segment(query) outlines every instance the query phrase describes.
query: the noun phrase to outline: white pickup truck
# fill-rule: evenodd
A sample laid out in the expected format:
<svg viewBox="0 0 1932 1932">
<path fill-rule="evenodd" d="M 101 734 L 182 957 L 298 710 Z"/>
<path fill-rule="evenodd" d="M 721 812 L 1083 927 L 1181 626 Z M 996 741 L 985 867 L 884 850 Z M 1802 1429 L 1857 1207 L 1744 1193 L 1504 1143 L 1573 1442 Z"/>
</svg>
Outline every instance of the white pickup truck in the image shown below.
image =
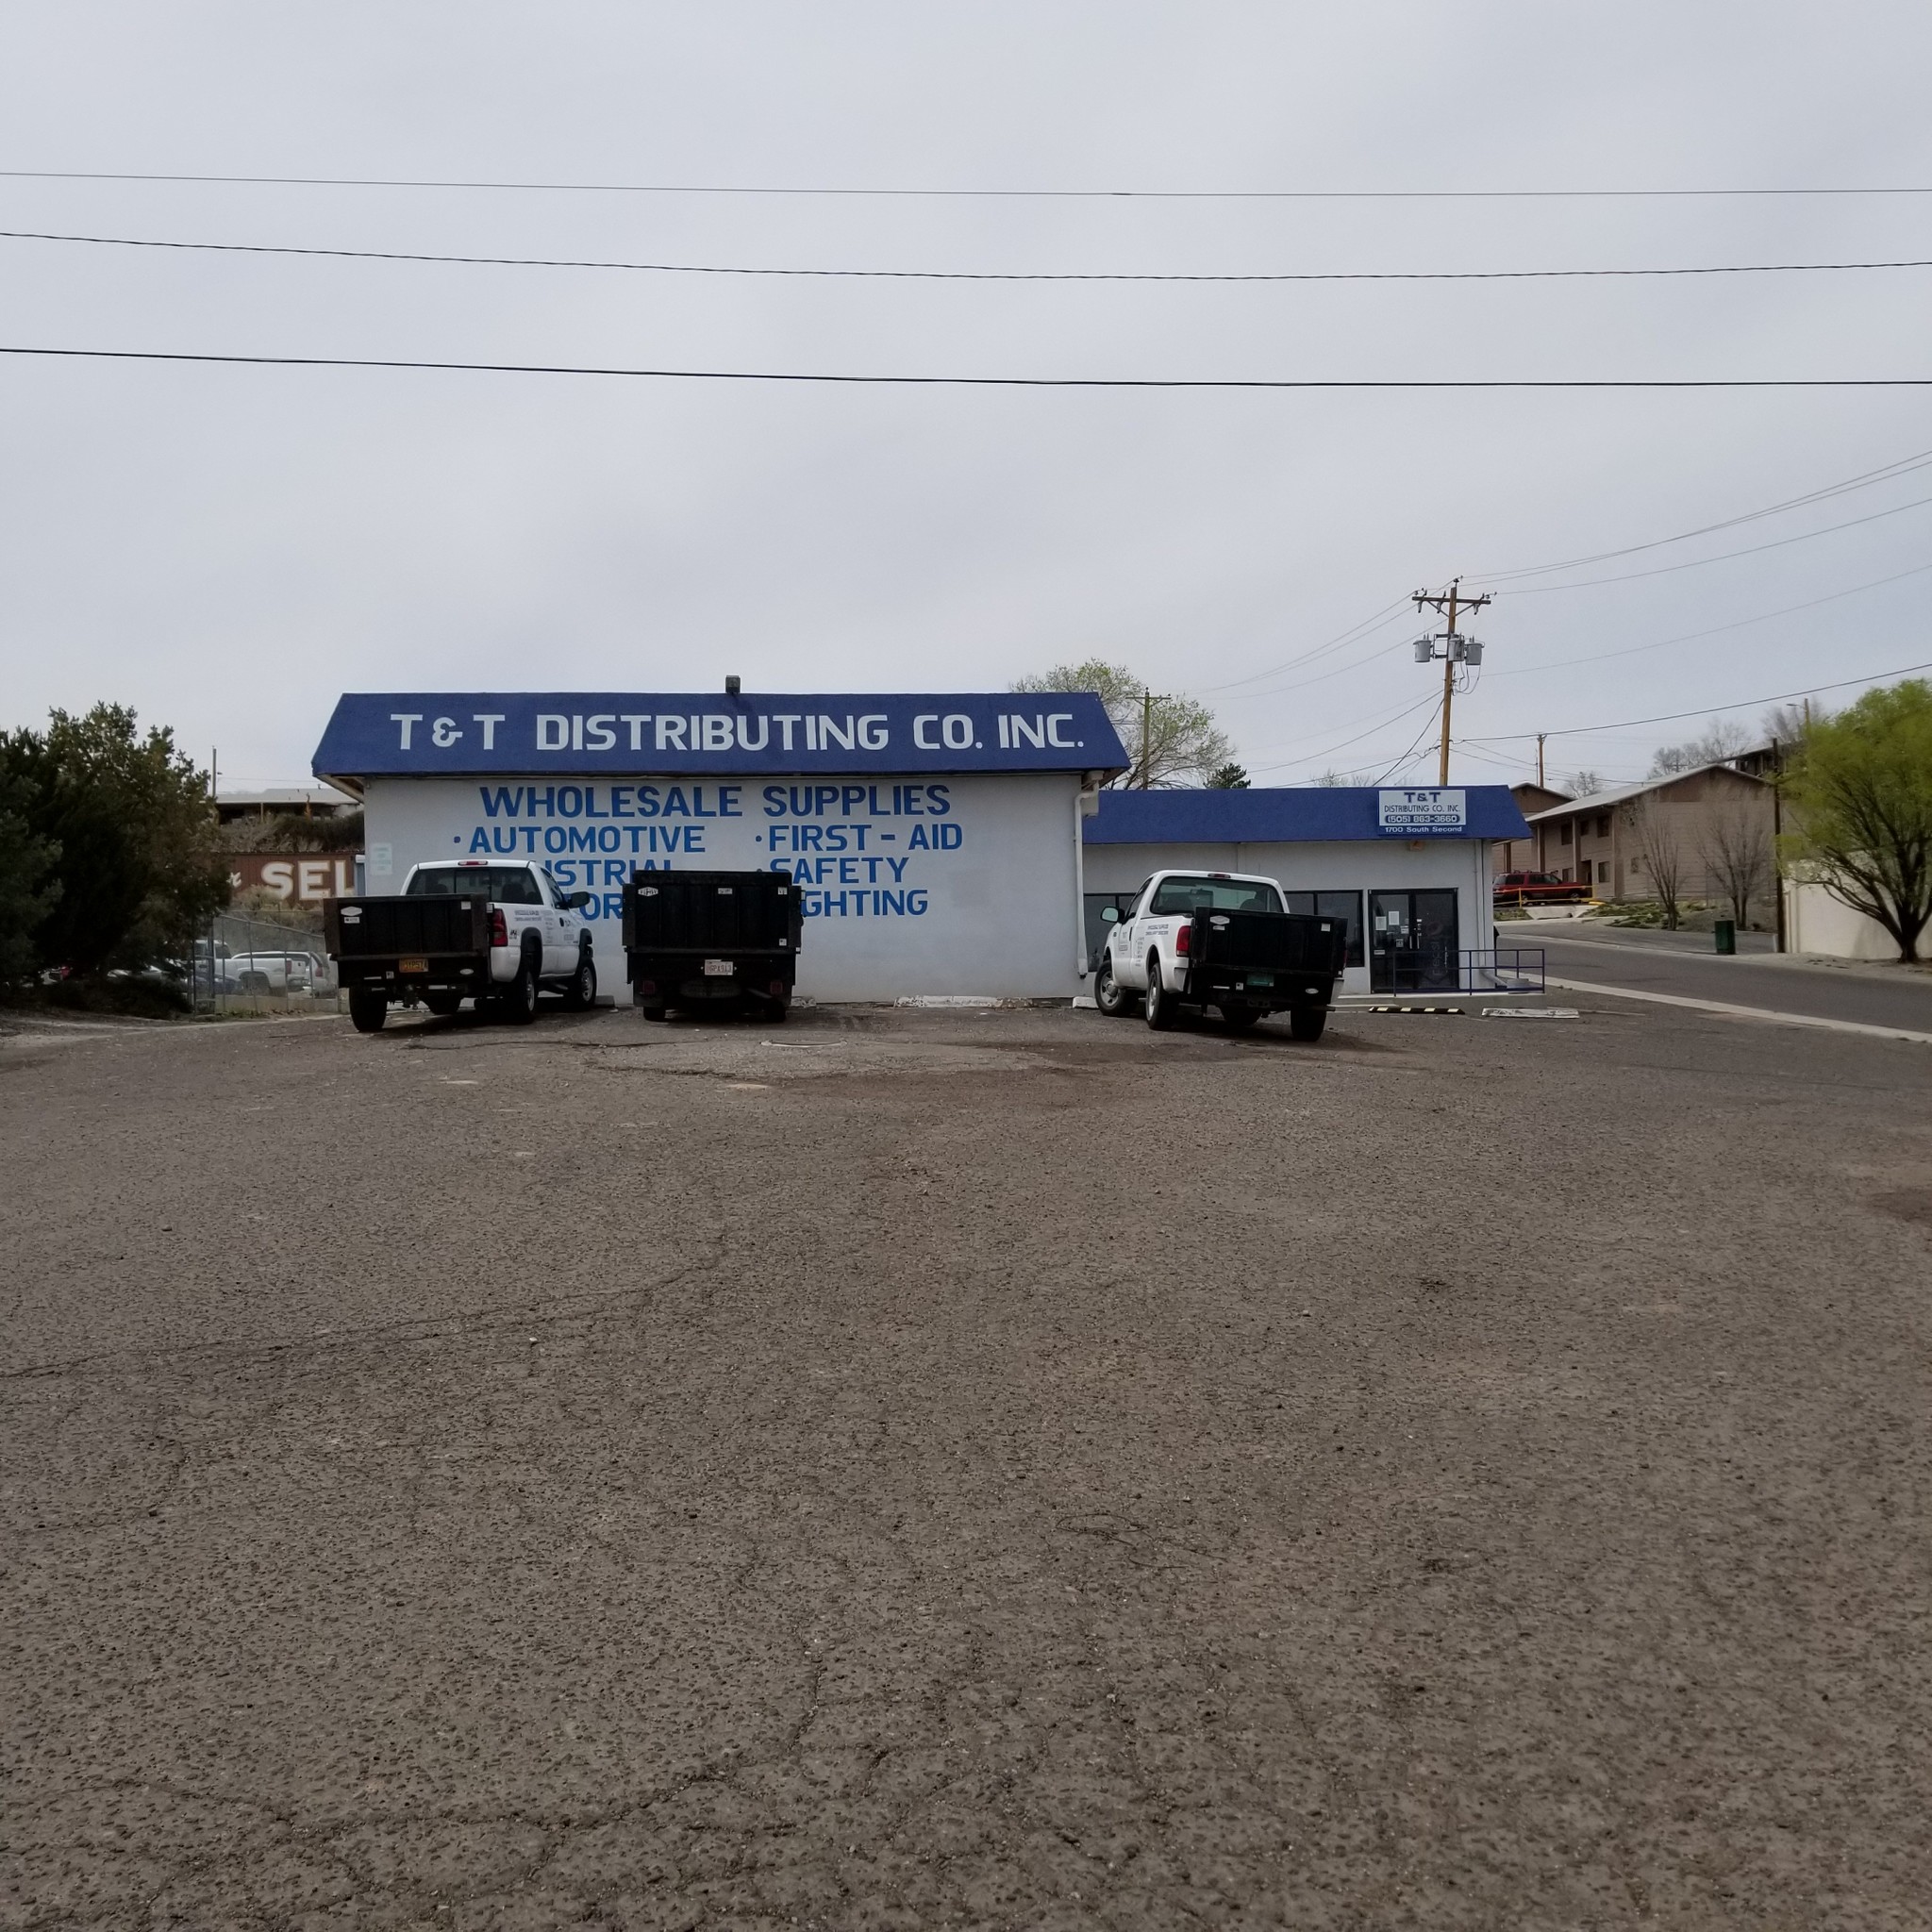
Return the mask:
<svg viewBox="0 0 1932 1932">
<path fill-rule="evenodd" d="M 1124 1016 L 1138 994 L 1150 1028 L 1174 1026 L 1183 1007 L 1217 1007 L 1229 1028 L 1243 1032 L 1272 1011 L 1288 1011 L 1292 1038 L 1308 1042 L 1320 1039 L 1347 948 L 1345 921 L 1288 913 L 1278 882 L 1267 876 L 1176 870 L 1155 873 L 1121 908 L 1108 908 L 1112 924 L 1096 974 L 1095 1003 L 1107 1016 Z"/>
<path fill-rule="evenodd" d="M 391 1002 L 424 1005 L 434 1014 L 454 1014 L 465 998 L 494 1002 L 516 1022 L 534 1019 L 540 990 L 555 988 L 578 1010 L 593 1005 L 597 983 L 591 931 L 581 913 L 590 894 L 564 891 L 541 862 L 496 860 L 426 862 L 411 869 L 401 894 L 331 899 L 325 908 L 326 937 L 358 1031 L 379 1030 Z"/>
</svg>

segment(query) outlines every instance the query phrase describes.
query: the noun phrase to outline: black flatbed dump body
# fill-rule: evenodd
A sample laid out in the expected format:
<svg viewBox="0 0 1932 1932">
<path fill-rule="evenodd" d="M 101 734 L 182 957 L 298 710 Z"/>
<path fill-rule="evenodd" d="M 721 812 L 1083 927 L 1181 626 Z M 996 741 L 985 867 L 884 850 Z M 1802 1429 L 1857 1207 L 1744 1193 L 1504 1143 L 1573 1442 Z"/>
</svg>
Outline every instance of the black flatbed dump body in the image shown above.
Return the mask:
<svg viewBox="0 0 1932 1932">
<path fill-rule="evenodd" d="M 1216 1005 L 1224 994 L 1254 1006 L 1276 1008 L 1329 1006 L 1336 979 L 1345 967 L 1347 944 L 1346 921 L 1312 915 L 1211 910 L 1196 911 L 1190 937 L 1187 996 L 1192 1002 Z"/>
<path fill-rule="evenodd" d="M 489 897 L 481 892 L 476 897 L 392 895 L 331 899 L 325 906 L 325 942 L 344 990 L 359 985 L 471 990 L 488 980 L 491 939 Z"/>
<path fill-rule="evenodd" d="M 634 1003 L 649 1017 L 661 1017 L 667 1008 L 705 1008 L 727 1002 L 753 1008 L 764 1017 L 782 1019 L 792 998 L 802 930 L 803 900 L 789 872 L 637 871 L 623 891 L 623 938 Z"/>
</svg>

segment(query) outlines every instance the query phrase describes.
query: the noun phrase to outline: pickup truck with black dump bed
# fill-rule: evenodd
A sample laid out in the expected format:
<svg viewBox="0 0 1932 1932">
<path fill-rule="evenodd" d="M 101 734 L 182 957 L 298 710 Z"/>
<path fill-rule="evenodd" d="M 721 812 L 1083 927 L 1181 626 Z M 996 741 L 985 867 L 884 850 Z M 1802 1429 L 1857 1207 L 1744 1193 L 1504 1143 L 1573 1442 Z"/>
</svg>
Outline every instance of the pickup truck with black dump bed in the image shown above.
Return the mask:
<svg viewBox="0 0 1932 1932">
<path fill-rule="evenodd" d="M 659 870 L 636 872 L 623 893 L 623 937 L 634 1003 L 646 1020 L 662 1021 L 673 1006 L 691 1011 L 736 1008 L 770 1021 L 783 1021 L 792 998 L 802 927 L 802 898 L 789 873 Z"/>
<path fill-rule="evenodd" d="M 1171 871 L 1152 874 L 1124 908 L 1107 908 L 1114 922 L 1098 965 L 1094 1003 L 1108 1016 L 1125 1016 L 1138 993 L 1150 1028 L 1171 1028 L 1183 1007 L 1217 1007 L 1229 1028 L 1242 1032 L 1272 1012 L 1287 1011 L 1292 1038 L 1309 1042 L 1322 1037 L 1337 979 L 1346 963 L 1347 929 L 1343 919 L 1288 913 L 1277 881 L 1261 875 Z"/>
<path fill-rule="evenodd" d="M 573 1009 L 587 1009 L 594 1003 L 597 984 L 591 932 L 580 913 L 590 894 L 563 891 L 541 863 L 496 860 L 430 862 L 413 867 L 400 894 L 336 898 L 325 908 L 325 936 L 358 1031 L 379 1031 L 391 1003 L 425 1006 L 435 1015 L 453 1015 L 466 997 L 482 1008 L 488 1002 L 517 1023 L 534 1020 L 540 990 L 560 991 Z"/>
</svg>

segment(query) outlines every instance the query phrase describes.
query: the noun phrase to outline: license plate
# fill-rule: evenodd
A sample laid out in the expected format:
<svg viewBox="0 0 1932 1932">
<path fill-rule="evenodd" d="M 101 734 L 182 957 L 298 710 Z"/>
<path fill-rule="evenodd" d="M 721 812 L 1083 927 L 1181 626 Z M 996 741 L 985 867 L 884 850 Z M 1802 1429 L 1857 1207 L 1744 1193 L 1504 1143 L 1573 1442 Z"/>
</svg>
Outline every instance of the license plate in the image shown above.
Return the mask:
<svg viewBox="0 0 1932 1932">
<path fill-rule="evenodd" d="M 733 962 L 724 959 L 708 958 L 704 961 L 703 972 L 706 976 L 732 976 L 735 971 Z"/>
<path fill-rule="evenodd" d="M 415 957 L 405 957 L 398 960 L 398 973 L 405 974 L 426 974 L 428 971 L 428 961 L 426 958 Z"/>
<path fill-rule="evenodd" d="M 1273 974 L 1249 974 L 1246 978 L 1246 983 L 1249 988 L 1273 988 L 1275 982 Z"/>
</svg>

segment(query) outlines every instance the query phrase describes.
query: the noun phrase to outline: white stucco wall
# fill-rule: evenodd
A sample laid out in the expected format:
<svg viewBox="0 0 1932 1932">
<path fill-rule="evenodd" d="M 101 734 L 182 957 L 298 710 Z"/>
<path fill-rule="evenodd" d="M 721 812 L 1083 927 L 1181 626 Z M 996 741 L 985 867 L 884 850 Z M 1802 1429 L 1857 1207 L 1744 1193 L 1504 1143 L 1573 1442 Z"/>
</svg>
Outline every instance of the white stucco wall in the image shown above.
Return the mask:
<svg viewBox="0 0 1932 1932">
<path fill-rule="evenodd" d="M 1457 893 L 1458 947 L 1465 949 L 1489 948 L 1492 943 L 1491 885 L 1488 841 L 1438 839 L 1419 841 L 1395 840 L 1208 844 L 1092 844 L 1086 847 L 1086 891 L 1130 892 L 1157 870 L 1193 869 L 1254 874 L 1276 879 L 1286 891 L 1355 891 L 1364 895 L 1376 891 L 1455 890 Z M 1344 974 L 1344 991 L 1367 991 L 1370 974 L 1366 965 Z"/>
<path fill-rule="evenodd" d="M 370 892 L 400 891 L 410 865 L 429 860 L 514 855 L 544 859 L 565 887 L 595 892 L 594 941 L 604 990 L 624 994 L 620 890 L 634 867 L 792 870 L 806 897 L 798 991 L 820 1000 L 886 1000 L 916 994 L 1069 997 L 1081 987 L 1075 776 L 1057 774 L 923 774 L 911 778 L 654 777 L 370 778 L 366 789 Z"/>
<path fill-rule="evenodd" d="M 1787 943 L 1790 951 L 1851 959 L 1895 961 L 1899 957 L 1898 944 L 1881 924 L 1831 895 L 1823 883 L 1795 879 L 1786 882 Z"/>
</svg>

